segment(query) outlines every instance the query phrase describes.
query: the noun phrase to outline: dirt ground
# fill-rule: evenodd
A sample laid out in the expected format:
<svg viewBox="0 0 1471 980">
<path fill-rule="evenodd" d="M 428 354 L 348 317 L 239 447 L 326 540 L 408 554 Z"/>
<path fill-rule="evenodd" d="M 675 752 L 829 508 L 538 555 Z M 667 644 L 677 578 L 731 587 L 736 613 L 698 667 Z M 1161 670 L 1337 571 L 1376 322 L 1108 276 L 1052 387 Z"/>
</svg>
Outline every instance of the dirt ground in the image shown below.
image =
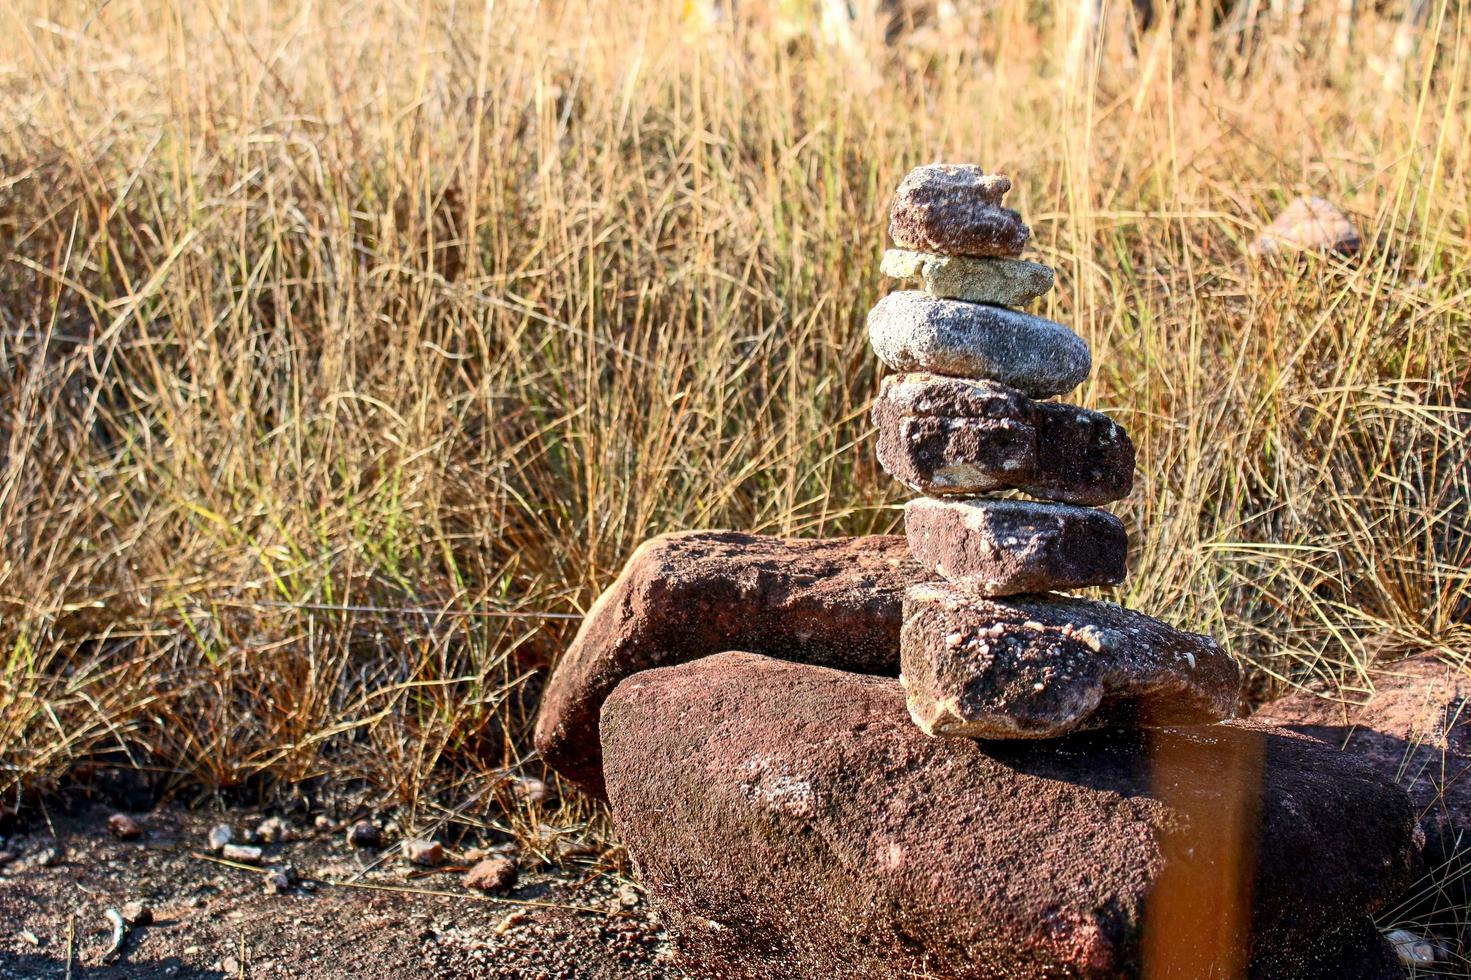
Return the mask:
<svg viewBox="0 0 1471 980">
<path fill-rule="evenodd" d="M 523 857 L 519 884 L 502 899 L 467 890 L 460 869 L 416 875 L 397 849 L 357 850 L 348 846 L 340 825 L 297 825 L 300 839 L 264 846 L 266 867 L 255 870 L 212 861 L 206 844 L 211 826 L 230 822 L 239 836 L 262 821 L 260 812 L 203 813 L 167 808 L 135 816 L 146 832 L 140 840 L 120 841 L 107 831 L 110 809 L 99 807 L 0 839 L 0 978 L 270 978 L 526 978 L 530 980 L 682 980 L 686 975 L 671 964 L 668 943 L 635 887 L 593 856 L 567 857 L 552 865 Z M 113 930 L 104 913 L 138 901 L 152 908 L 153 924 L 131 929 L 115 962 L 105 957 Z M 265 891 L 266 869 L 290 864 L 301 881 L 280 895 Z M 450 869 L 464 867 L 459 855 L 450 852 Z"/>
</svg>

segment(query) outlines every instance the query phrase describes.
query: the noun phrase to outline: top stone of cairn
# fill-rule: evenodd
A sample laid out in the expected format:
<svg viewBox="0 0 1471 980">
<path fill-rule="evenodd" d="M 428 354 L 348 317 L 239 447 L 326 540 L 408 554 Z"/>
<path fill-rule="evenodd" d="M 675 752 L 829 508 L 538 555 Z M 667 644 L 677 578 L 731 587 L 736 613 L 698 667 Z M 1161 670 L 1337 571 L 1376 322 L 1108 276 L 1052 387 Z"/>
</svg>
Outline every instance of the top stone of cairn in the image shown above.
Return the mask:
<svg viewBox="0 0 1471 980">
<path fill-rule="evenodd" d="M 943 255 L 978 257 L 1014 257 L 1021 254 L 1031 234 L 1017 212 L 1001 206 L 1002 197 L 1011 189 L 1011 180 L 1004 175 L 985 173 L 981 167 L 971 164 L 932 164 L 915 168 L 899 184 L 891 210 L 890 236 L 902 248 Z"/>
</svg>

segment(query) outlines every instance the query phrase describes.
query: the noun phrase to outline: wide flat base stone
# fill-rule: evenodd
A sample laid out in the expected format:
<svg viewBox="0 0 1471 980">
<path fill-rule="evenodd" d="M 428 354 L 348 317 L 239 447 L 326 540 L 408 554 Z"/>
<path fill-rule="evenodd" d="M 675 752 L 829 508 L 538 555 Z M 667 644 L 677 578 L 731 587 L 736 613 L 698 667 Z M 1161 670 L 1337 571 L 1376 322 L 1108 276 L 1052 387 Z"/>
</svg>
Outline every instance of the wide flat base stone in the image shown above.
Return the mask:
<svg viewBox="0 0 1471 980">
<path fill-rule="evenodd" d="M 1079 730 L 1119 724 L 1146 727 L 1213 722 L 1233 716 L 1240 689 L 1240 671 L 1235 661 L 1207 636 L 1183 631 L 1114 604 L 1075 597 L 1032 595 L 990 600 L 952 583 L 936 582 L 912 586 L 905 594 L 901 649 L 902 676 L 911 715 L 917 725 L 929 734 L 1004 739 L 1045 739 Z"/>
<path fill-rule="evenodd" d="M 690 531 L 653 538 L 636 549 L 619 576 L 589 610 L 575 639 L 560 659 L 542 697 L 534 742 L 545 763 L 593 795 L 602 795 L 602 763 L 597 720 L 604 699 L 625 676 L 653 667 L 676 663 L 737 647 L 865 673 L 896 675 L 903 588 L 928 577 L 911 559 L 902 535 L 817 540 L 780 538 L 727 531 Z"/>
<path fill-rule="evenodd" d="M 1000 489 L 1016 489 L 1040 499 L 1095 506 L 1126 497 L 1132 489 L 1135 449 L 1125 430 L 1104 414 L 1068 404 L 1033 400 L 1020 392 L 995 382 L 921 374 L 886 375 L 871 414 L 877 432 L 876 455 L 883 469 L 909 488 L 933 496 L 972 495 Z"/>
<path fill-rule="evenodd" d="M 917 497 L 905 506 L 905 528 L 911 554 L 920 565 L 945 579 L 963 583 L 978 595 L 999 596 L 1120 584 L 1125 579 L 1128 536 L 1122 521 L 1107 512 L 1065 504 L 1006 499 L 944 500 Z"/>
<path fill-rule="evenodd" d="M 940 255 L 903 249 L 886 250 L 881 262 L 881 273 L 895 279 L 920 279 L 927 294 L 933 297 L 1013 307 L 1025 306 L 1051 290 L 1056 279 L 1053 270 L 1040 263 L 1008 258 L 976 258 Z"/>
<path fill-rule="evenodd" d="M 1070 391 L 1088 377 L 1092 362 L 1086 343 L 1064 325 L 1022 312 L 999 307 L 933 298 L 920 291 L 898 291 L 885 296 L 869 312 L 867 321 L 870 343 L 878 357 L 893 370 L 997 381 L 1034 397 L 1045 397 Z"/>
<path fill-rule="evenodd" d="M 1314 740 L 1237 723 L 1202 728 L 1105 732 L 1042 742 L 1002 743 L 930 738 L 912 726 L 897 682 L 731 653 L 626 678 L 604 705 L 602 732 L 613 818 L 647 892 L 692 976 L 722 980 L 913 980 L 1248 976 L 1258 980 L 1393 977 L 1370 921 L 1412 877 L 1414 826 L 1402 790 Z"/>
<path fill-rule="evenodd" d="M 1004 194 L 1011 189 L 1011 181 L 1004 175 L 986 173 L 978 166 L 965 164 L 936 164 L 915 168 L 900 183 L 890 210 L 890 237 L 902 248 L 948 255 L 983 257 L 1020 255 L 1030 237 L 1030 231 L 1017 212 L 1000 206 Z"/>
</svg>

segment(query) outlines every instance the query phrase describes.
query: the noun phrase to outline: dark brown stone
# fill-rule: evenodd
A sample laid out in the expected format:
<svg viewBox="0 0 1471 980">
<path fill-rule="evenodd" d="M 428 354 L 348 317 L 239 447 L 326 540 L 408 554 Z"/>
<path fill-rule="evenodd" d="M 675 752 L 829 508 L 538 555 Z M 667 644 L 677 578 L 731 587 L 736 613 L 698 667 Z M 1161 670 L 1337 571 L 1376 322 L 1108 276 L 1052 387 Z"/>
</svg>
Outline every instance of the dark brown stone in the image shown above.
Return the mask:
<svg viewBox="0 0 1471 980">
<path fill-rule="evenodd" d="M 915 168 L 900 183 L 891 207 L 890 234 L 896 246 L 941 255 L 981 257 L 1013 257 L 1021 254 L 1030 238 L 1030 230 L 1017 212 L 1001 206 L 1002 198 L 1012 185 L 1005 175 L 987 174 L 979 166 L 966 164 L 934 164 Z"/>
<path fill-rule="evenodd" d="M 910 558 L 903 536 L 879 536 L 817 540 L 786 539 L 725 531 L 698 531 L 665 535 L 646 542 L 631 557 L 616 582 L 599 597 L 554 672 L 543 697 L 534 741 L 546 764 L 594 795 L 603 795 L 597 717 L 603 701 L 621 679 L 635 672 L 736 648 L 859 672 L 897 676 L 899 632 L 903 589 L 928 577 Z"/>
<path fill-rule="evenodd" d="M 910 488 L 929 495 L 970 495 L 1003 489 L 1016 489 L 1040 499 L 1095 506 L 1126 497 L 1132 489 L 1135 449 L 1125 430 L 1102 413 L 1062 403 L 1032 400 L 1021 392 L 995 382 L 921 375 L 887 375 L 871 412 L 877 431 L 876 456 L 886 472 Z"/>
<path fill-rule="evenodd" d="M 1128 536 L 1122 521 L 1107 512 L 1065 504 L 1005 499 L 941 500 L 917 497 L 905 507 L 906 535 L 911 554 L 920 565 L 945 579 L 964 583 L 975 593 L 989 597 L 1120 584 L 1125 579 Z"/>
<path fill-rule="evenodd" d="M 1210 637 L 1184 631 L 1111 603 L 1064 596 L 1021 596 L 992 601 L 951 583 L 936 582 L 913 586 L 906 592 L 901 640 L 902 671 L 910 712 L 919 727 L 932 734 L 1008 739 L 1051 738 L 1076 730 L 1122 724 L 1146 727 L 1208 723 L 1232 717 L 1240 690 L 1240 669 Z"/>
<path fill-rule="evenodd" d="M 1336 692 L 1321 688 L 1300 691 L 1261 708 L 1253 719 L 1313 736 L 1361 760 L 1406 789 L 1426 837 L 1426 858 L 1433 874 L 1443 866 L 1464 865 L 1471 850 L 1471 678 L 1432 654 L 1423 654 L 1374 668 L 1368 676 L 1374 693 L 1347 703 Z M 1457 891 L 1471 891 L 1465 874 L 1449 874 Z"/>
<path fill-rule="evenodd" d="M 615 821 L 650 897 L 693 976 L 728 979 L 889 980 L 922 976 L 964 980 L 1058 977 L 1379 977 L 1388 975 L 1368 918 L 1405 885 L 1413 868 L 1413 826 L 1403 792 L 1367 768 L 1307 738 L 1240 723 L 1191 729 L 1115 730 L 1035 743 L 929 738 L 911 724 L 896 681 L 729 653 L 628 677 L 605 703 L 602 724 L 607 783 Z M 1348 947 L 1365 959 L 1344 966 Z"/>
</svg>

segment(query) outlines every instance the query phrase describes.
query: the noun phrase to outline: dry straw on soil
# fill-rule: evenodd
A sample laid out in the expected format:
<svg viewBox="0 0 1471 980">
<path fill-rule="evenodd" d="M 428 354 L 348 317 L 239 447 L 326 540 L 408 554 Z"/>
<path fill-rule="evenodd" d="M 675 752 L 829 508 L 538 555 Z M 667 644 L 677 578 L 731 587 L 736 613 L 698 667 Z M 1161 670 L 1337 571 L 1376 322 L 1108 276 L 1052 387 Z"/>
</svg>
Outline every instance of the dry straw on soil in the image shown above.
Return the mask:
<svg viewBox="0 0 1471 980">
<path fill-rule="evenodd" d="M 1256 665 L 1257 691 L 1320 676 L 1360 685 L 1366 662 L 1416 648 L 1464 658 L 1468 647 L 1468 379 L 1471 375 L 1470 13 L 1464 0 L 1438 0 L 1401 77 L 1386 60 L 1395 20 L 1367 9 L 1346 37 L 1329 22 L 1337 3 L 1236 35 L 1212 29 L 1208 9 L 1176 4 L 1133 48 L 1125 18 L 1111 17 L 1096 58 L 1065 67 L 1071 30 L 1063 14 L 1031 3 L 960 4 L 960 24 L 902 33 L 891 47 L 861 27 L 842 44 L 800 35 L 801 5 L 714 22 L 677 3 L 184 0 L 11 0 L 0 13 L 0 472 L 0 787 L 9 803 L 33 798 L 89 758 L 128 759 L 191 791 L 326 774 L 362 778 L 409 805 L 461 801 L 516 830 L 527 816 L 506 791 L 476 798 L 488 776 L 525 762 L 537 677 L 635 543 L 665 529 L 718 526 L 817 536 L 891 529 L 904 493 L 875 468 L 865 414 L 880 372 L 861 327 L 877 292 L 887 193 L 916 161 L 970 159 L 1012 173 L 1042 259 L 1060 271 L 1043 313 L 1075 326 L 1093 346 L 1098 370 L 1077 397 L 1126 423 L 1140 449 L 1137 491 L 1117 509 L 1135 534 L 1126 600 L 1215 635 Z M 1320 192 L 1351 212 L 1369 244 L 1363 259 L 1246 263 L 1243 246 L 1269 214 L 1298 192 Z"/>
</svg>

